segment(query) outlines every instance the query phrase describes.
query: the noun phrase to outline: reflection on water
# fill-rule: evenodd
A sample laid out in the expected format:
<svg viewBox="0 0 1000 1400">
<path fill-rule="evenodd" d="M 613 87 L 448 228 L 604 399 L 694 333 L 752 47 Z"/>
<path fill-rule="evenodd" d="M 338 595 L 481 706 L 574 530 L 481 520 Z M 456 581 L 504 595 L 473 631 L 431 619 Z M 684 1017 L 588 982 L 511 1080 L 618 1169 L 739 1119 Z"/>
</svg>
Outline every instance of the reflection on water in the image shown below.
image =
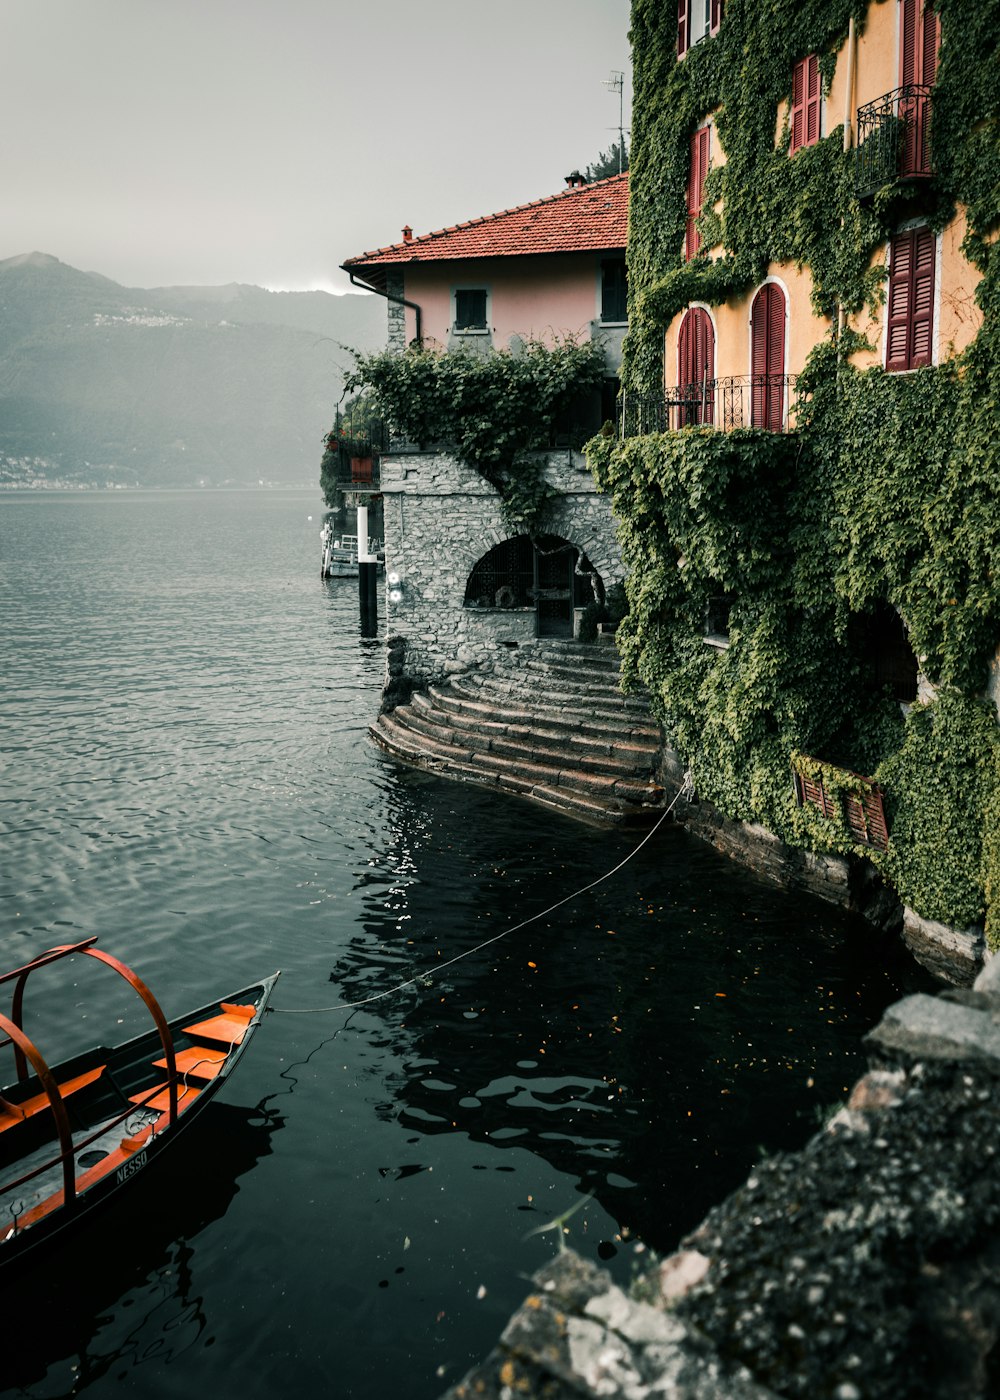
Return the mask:
<svg viewBox="0 0 1000 1400">
<path fill-rule="evenodd" d="M 473 1141 L 530 1150 L 591 1194 L 614 1220 L 663 1250 L 743 1177 L 760 1150 L 796 1146 L 812 1131 L 822 1110 L 841 1097 L 862 1063 L 860 1033 L 874 1022 L 909 967 L 890 942 L 872 967 L 879 940 L 855 921 L 817 904 L 780 897 L 674 826 L 663 828 L 618 875 L 545 918 L 435 974 L 435 963 L 444 963 L 596 878 L 588 847 L 598 846 L 603 870 L 620 862 L 637 844 L 636 836 L 589 832 L 566 822 L 558 847 L 552 841 L 556 818 L 527 808 L 506 831 L 501 863 L 493 837 L 494 798 L 474 791 L 412 781 L 399 786 L 389 803 L 386 853 L 358 877 L 367 916 L 330 971 L 347 1002 L 371 998 L 416 976 L 419 982 L 391 999 L 371 1001 L 367 1009 L 387 1022 L 390 1042 L 402 1061 L 384 1109 L 426 1137 L 459 1132 Z"/>
<path fill-rule="evenodd" d="M 236 1399 L 252 1394 L 434 1397 L 491 1346 L 555 1237 L 530 1232 L 585 1200 L 567 1222 L 571 1243 L 628 1279 L 639 1242 L 665 1250 L 765 1151 L 801 1143 L 858 1070 L 860 1037 L 899 990 L 923 976 L 841 914 L 761 886 L 676 828 L 663 828 L 617 875 L 552 913 L 439 971 L 440 966 L 596 880 L 634 848 L 633 835 L 597 832 L 520 801 L 399 769 L 366 741 L 385 666 L 381 641 L 359 636 L 357 582 L 317 580 L 318 498 L 307 492 L 102 495 L 0 499 L 0 740 L 7 764 L 0 796 L 0 962 L 8 967 L 55 943 L 94 934 L 150 983 L 169 1016 L 281 967 L 273 1005 L 236 1074 L 185 1140 L 100 1219 L 0 1290 L 10 1326 L 0 1395 Z M 34 1009 L 86 1043 L 96 1023 L 126 1015 L 100 986 L 67 980 L 58 1015 L 43 1004 Z M 354 1013 L 283 1014 L 365 1000 Z"/>
<path fill-rule="evenodd" d="M 212 1221 L 223 1217 L 239 1189 L 239 1179 L 272 1150 L 271 1137 L 283 1122 L 277 1113 L 260 1108 L 249 1111 L 217 1102 L 206 1110 L 196 1132 L 180 1136 L 167 1158 L 134 1178 L 134 1183 L 103 1216 L 87 1218 L 62 1241 L 27 1257 L 15 1279 L 0 1278 L 0 1298 L 6 1339 L 3 1369 L 3 1387 L 28 1387 L 47 1379 L 46 1395 L 70 1396 L 105 1376 L 150 1364 L 170 1366 L 197 1345 L 209 1323 L 191 1271 L 195 1249 L 188 1243 Z M 119 1310 L 120 1326 L 108 1328 L 108 1309 Z M 32 1338 L 31 1346 L 11 1344 Z"/>
</svg>

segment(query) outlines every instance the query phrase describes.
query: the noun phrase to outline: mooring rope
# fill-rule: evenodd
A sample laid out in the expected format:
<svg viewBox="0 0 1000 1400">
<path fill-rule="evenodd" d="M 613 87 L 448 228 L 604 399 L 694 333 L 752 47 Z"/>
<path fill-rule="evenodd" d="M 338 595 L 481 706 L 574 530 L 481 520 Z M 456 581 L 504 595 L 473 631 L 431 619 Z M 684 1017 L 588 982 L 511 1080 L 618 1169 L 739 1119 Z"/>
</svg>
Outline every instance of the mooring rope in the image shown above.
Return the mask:
<svg viewBox="0 0 1000 1400">
<path fill-rule="evenodd" d="M 517 924 L 506 929 L 457 955 L 386 990 L 357 1001 L 342 1001 L 326 1007 L 307 1008 L 267 1007 L 267 1011 L 282 1014 L 325 1014 L 341 1010 L 354 1010 L 394 995 L 417 983 L 425 984 L 437 974 L 458 962 L 517 932 L 552 913 L 611 878 L 626 866 L 653 837 L 672 812 L 680 798 L 693 792 L 692 776 L 689 770 L 684 776 L 683 784 L 669 805 L 642 839 L 617 865 L 589 883 Z"/>
</svg>

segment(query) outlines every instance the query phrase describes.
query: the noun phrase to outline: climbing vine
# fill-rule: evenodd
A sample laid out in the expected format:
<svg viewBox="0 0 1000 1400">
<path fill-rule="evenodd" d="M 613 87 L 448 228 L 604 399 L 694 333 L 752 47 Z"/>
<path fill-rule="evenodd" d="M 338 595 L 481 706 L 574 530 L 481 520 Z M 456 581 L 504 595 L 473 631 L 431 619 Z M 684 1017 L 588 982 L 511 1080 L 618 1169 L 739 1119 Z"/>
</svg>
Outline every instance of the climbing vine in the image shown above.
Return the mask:
<svg viewBox="0 0 1000 1400">
<path fill-rule="evenodd" d="M 827 326 L 798 381 L 797 431 L 786 435 L 701 428 L 587 446 L 591 465 L 620 518 L 631 609 L 620 629 L 626 674 L 649 685 L 671 741 L 693 771 L 699 791 L 732 818 L 763 823 L 792 844 L 826 850 L 852 850 L 852 834 L 793 800 L 790 755 L 812 755 L 883 782 L 891 821 L 890 849 L 871 857 L 907 903 L 926 917 L 962 925 L 984 918 L 992 945 L 1000 946 L 1000 809 L 996 710 L 980 701 L 1000 636 L 1000 469 L 997 436 L 1000 370 L 1000 77 L 988 36 L 1000 30 L 1000 0 L 973 7 L 956 0 L 936 0 L 943 33 L 933 112 L 936 179 L 917 196 L 895 185 L 864 205 L 854 195 L 853 153 L 844 151 L 842 126 L 792 157 L 777 118 L 797 60 L 815 51 L 827 86 L 851 17 L 863 31 L 868 0 L 800 0 L 794 5 L 727 0 L 720 32 L 676 58 L 676 11 L 656 0 L 633 0 L 634 100 L 629 249 L 630 317 L 622 378 L 628 391 L 660 393 L 665 326 L 693 300 L 713 305 L 749 292 L 777 262 L 810 268 L 813 310 Z M 901 221 L 916 215 L 941 229 L 961 206 L 966 212 L 965 255 L 982 274 L 973 309 L 982 327 L 964 354 L 907 375 L 854 369 L 849 356 L 864 344 L 849 328 L 837 340 L 838 313 L 875 312 L 884 296 L 884 272 L 874 255 Z M 888 605 L 903 618 L 923 674 L 940 690 L 938 699 L 907 714 L 877 682 L 857 621 Z M 708 175 L 699 226 L 706 255 L 686 263 L 682 256 L 691 134 L 709 114 L 726 160 Z M 721 594 L 728 608 L 728 647 L 706 645 L 706 621 Z"/>
<path fill-rule="evenodd" d="M 551 446 L 558 431 L 579 445 L 594 422 L 588 419 L 588 395 L 599 388 L 605 371 L 602 347 L 596 342 L 577 343 L 567 339 L 550 347 L 539 341 L 527 342 L 518 353 L 504 350 L 485 355 L 465 350 L 446 351 L 413 347 L 402 354 L 390 352 L 356 356 L 356 364 L 344 383 L 348 391 L 367 389 L 375 412 L 386 420 L 394 434 L 427 449 L 442 445 L 450 447 L 500 493 L 502 515 L 512 534 L 540 530 L 554 495 L 543 479 L 541 463 L 532 453 Z"/>
</svg>

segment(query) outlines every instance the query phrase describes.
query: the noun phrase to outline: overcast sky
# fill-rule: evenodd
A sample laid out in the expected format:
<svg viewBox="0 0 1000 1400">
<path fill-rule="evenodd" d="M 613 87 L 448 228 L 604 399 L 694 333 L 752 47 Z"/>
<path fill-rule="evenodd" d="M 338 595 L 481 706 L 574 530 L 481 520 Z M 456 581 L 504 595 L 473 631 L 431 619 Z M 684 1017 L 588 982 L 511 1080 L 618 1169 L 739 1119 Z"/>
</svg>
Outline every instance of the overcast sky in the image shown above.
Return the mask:
<svg viewBox="0 0 1000 1400">
<path fill-rule="evenodd" d="M 400 239 L 404 223 L 419 234 L 555 192 L 572 169 L 588 165 L 617 138 L 620 99 L 603 85 L 615 69 L 625 73 L 625 125 L 630 122 L 629 0 L 199 0 L 0 0 L 0 259 L 37 250 L 131 286 L 247 282 L 277 288 L 348 290 L 343 259 Z"/>
</svg>

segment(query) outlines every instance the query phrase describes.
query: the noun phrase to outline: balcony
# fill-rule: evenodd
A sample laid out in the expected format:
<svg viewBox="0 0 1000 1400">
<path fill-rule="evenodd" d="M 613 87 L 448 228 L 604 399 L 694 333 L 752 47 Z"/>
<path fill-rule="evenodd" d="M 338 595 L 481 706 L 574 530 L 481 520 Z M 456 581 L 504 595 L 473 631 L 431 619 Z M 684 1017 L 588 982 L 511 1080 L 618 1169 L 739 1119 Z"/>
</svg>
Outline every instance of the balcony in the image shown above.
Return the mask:
<svg viewBox="0 0 1000 1400">
<path fill-rule="evenodd" d="M 857 110 L 856 193 L 862 199 L 870 197 L 883 188 L 898 181 L 919 181 L 929 179 L 933 174 L 930 135 L 931 113 L 931 90 L 929 86 L 911 84 L 897 89 Z"/>
<path fill-rule="evenodd" d="M 757 374 L 715 379 L 668 388 L 663 396 L 644 396 L 626 395 L 621 399 L 620 436 L 625 438 L 698 426 L 716 427 L 724 431 L 746 427 L 757 427 L 776 432 L 789 431 L 789 415 L 796 388 L 797 376 Z"/>
<path fill-rule="evenodd" d="M 363 494 L 378 494 L 381 488 L 380 479 L 381 456 L 389 447 L 388 433 L 381 422 L 373 420 L 367 424 L 363 433 L 356 435 L 337 427 L 325 438 L 324 476 L 335 483 L 340 490 Z"/>
</svg>

